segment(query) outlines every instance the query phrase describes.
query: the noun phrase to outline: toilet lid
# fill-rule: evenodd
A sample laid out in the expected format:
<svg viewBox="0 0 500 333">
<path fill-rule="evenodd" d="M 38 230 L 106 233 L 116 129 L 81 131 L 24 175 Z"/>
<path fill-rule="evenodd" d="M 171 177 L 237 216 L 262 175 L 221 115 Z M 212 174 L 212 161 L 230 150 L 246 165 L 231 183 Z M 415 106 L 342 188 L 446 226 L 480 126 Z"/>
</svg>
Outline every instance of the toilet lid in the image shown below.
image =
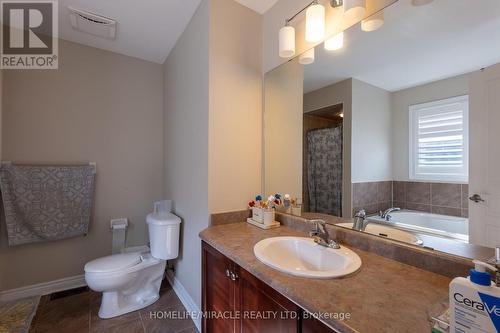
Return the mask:
<svg viewBox="0 0 500 333">
<path fill-rule="evenodd" d="M 86 264 L 84 268 L 85 272 L 97 273 L 101 273 L 112 272 L 131 267 L 141 262 L 141 257 L 140 253 L 127 253 L 123 254 L 118 254 L 104 257 L 91 261 Z"/>
</svg>

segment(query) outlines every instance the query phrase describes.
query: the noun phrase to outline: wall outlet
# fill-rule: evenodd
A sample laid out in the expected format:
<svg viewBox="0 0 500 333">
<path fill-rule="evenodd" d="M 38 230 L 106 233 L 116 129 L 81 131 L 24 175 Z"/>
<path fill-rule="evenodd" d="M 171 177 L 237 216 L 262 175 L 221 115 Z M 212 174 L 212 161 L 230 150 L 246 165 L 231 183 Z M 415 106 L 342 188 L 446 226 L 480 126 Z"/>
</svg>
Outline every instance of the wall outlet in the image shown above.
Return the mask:
<svg viewBox="0 0 500 333">
<path fill-rule="evenodd" d="M 110 228 L 113 229 L 126 229 L 128 225 L 128 219 L 126 218 L 119 218 L 117 219 L 112 219 L 110 222 Z"/>
</svg>

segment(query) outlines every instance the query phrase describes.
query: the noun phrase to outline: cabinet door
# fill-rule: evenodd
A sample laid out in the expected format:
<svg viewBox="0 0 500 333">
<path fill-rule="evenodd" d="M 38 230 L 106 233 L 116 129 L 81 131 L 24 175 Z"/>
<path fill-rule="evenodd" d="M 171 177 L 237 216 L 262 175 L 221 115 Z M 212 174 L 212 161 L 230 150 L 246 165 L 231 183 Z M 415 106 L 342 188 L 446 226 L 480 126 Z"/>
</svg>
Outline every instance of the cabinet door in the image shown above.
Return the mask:
<svg viewBox="0 0 500 333">
<path fill-rule="evenodd" d="M 212 317 L 203 319 L 203 332 L 208 333 L 227 333 L 236 332 L 236 320 L 233 315 L 234 311 L 235 283 L 226 273 L 233 271 L 233 262 L 207 244 L 203 242 L 202 247 L 202 306 L 204 313 L 214 313 Z"/>
<path fill-rule="evenodd" d="M 301 332 L 304 333 L 335 333 L 335 331 L 331 329 L 318 320 L 313 318 L 302 319 L 302 328 Z"/>
<path fill-rule="evenodd" d="M 299 322 L 298 318 L 300 312 L 298 307 L 293 303 L 245 270 L 235 265 L 235 270 L 239 276 L 236 281 L 238 286 L 236 297 L 236 307 L 240 314 L 241 320 L 236 324 L 241 326 L 236 328 L 238 332 L 247 333 L 294 333 L 299 331 L 298 328 Z"/>
</svg>

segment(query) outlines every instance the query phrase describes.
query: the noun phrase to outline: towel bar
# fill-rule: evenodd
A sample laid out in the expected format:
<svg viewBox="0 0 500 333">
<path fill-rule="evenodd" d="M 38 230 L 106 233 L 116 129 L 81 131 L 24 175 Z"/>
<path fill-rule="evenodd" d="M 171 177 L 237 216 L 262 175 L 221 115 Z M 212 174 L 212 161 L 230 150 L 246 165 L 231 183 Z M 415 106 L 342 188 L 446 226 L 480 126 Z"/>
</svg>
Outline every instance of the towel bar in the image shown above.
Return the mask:
<svg viewBox="0 0 500 333">
<path fill-rule="evenodd" d="M 34 166 L 82 166 L 86 165 L 93 166 L 94 168 L 94 173 L 96 173 L 96 162 L 85 162 L 65 163 L 60 163 L 40 162 L 17 162 L 7 161 L 3 161 L 2 160 L 1 165 L 19 165 L 23 166 L 24 165 L 29 166 L 27 165 Z"/>
</svg>

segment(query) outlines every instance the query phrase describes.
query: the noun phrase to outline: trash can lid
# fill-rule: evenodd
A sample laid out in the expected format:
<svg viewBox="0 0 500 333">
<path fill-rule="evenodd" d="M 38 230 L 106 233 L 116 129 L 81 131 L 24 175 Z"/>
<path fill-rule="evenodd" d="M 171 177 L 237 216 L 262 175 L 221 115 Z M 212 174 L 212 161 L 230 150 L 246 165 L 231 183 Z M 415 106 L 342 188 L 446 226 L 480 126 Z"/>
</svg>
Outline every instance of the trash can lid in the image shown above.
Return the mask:
<svg viewBox="0 0 500 333">
<path fill-rule="evenodd" d="M 181 219 L 177 216 L 171 213 L 151 213 L 147 215 L 147 223 L 153 225 L 177 225 L 181 223 Z"/>
</svg>

